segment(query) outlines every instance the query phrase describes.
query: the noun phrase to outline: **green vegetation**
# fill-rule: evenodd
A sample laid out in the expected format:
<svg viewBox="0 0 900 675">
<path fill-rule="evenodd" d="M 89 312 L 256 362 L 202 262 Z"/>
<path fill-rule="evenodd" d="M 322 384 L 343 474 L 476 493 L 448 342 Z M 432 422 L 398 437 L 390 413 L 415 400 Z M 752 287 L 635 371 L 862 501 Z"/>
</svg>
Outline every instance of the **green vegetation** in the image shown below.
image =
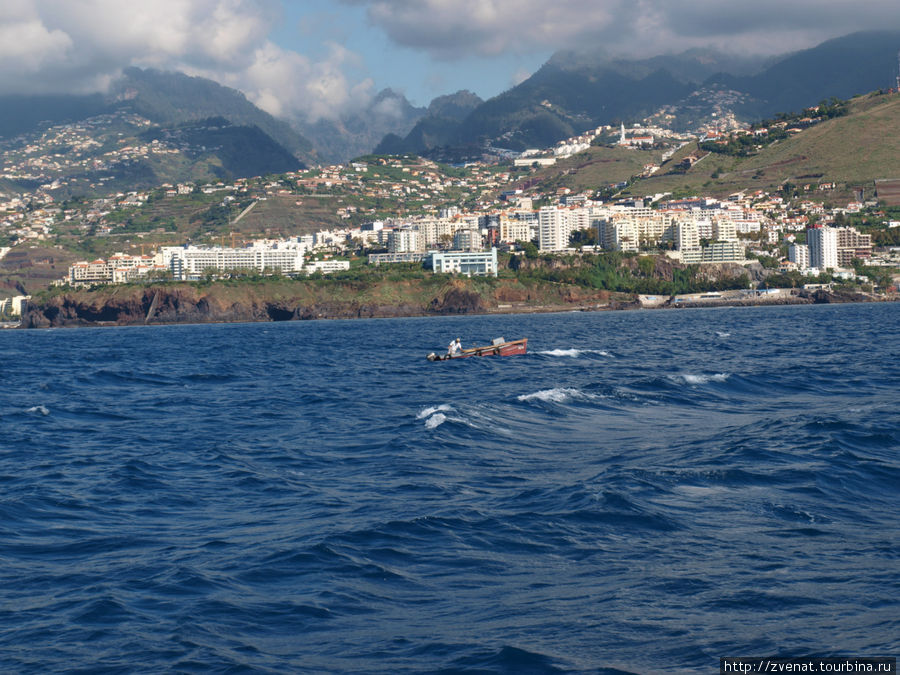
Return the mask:
<svg viewBox="0 0 900 675">
<path fill-rule="evenodd" d="M 862 233 L 871 235 L 873 246 L 879 247 L 890 246 L 900 246 L 900 227 L 889 227 L 888 221 L 900 221 L 900 207 L 883 207 L 874 213 L 866 212 L 854 214 L 839 213 L 835 218 L 835 227 L 851 226 L 855 227 Z"/>
<path fill-rule="evenodd" d="M 813 277 L 805 276 L 797 271 L 783 272 L 785 273 L 772 274 L 766 277 L 765 282 L 761 284 L 761 288 L 801 288 L 805 285 L 810 284 L 828 284 L 833 282 L 832 276 L 825 273 L 820 274 L 818 277 Z"/>
<path fill-rule="evenodd" d="M 900 175 L 900 136 L 897 132 L 897 121 L 900 117 L 900 96 L 875 93 L 854 99 L 834 108 L 828 103 L 823 121 L 785 138 L 775 139 L 754 153 L 743 154 L 743 150 L 752 140 L 736 141 L 740 146 L 697 149 L 701 153 L 711 151 L 703 159 L 682 173 L 674 173 L 666 170 L 637 182 L 628 192 L 635 196 L 667 192 L 724 196 L 738 191 L 759 190 L 775 191 L 788 181 L 801 193 L 836 199 L 851 199 L 854 187 L 871 187 L 875 178 L 888 178 Z M 831 181 L 838 187 L 834 192 L 820 193 L 817 185 Z M 674 165 L 692 149 L 688 145 L 665 166 Z M 845 114 L 838 114 L 839 107 L 845 107 Z"/>
<path fill-rule="evenodd" d="M 716 281 L 712 281 L 699 274 L 700 265 L 676 266 L 665 263 L 661 257 L 653 257 L 611 252 L 594 255 L 562 257 L 565 266 L 544 265 L 536 267 L 520 267 L 516 277 L 521 281 L 537 281 L 568 284 L 580 287 L 626 293 L 674 295 L 679 294 L 748 288 L 749 276 L 745 274 Z M 666 278 L 669 272 L 672 278 Z"/>
<path fill-rule="evenodd" d="M 864 276 L 871 280 L 875 286 L 881 289 L 886 289 L 892 285 L 893 281 L 892 277 L 895 270 L 889 268 L 870 266 L 865 265 L 864 261 L 857 259 L 853 260 L 854 269 L 857 275 Z"/>
<path fill-rule="evenodd" d="M 575 192 L 581 192 L 587 190 L 602 190 L 608 186 L 629 181 L 632 177 L 641 173 L 646 165 L 659 163 L 660 152 L 637 149 L 599 147 L 595 146 L 570 158 L 559 161 L 556 165 L 538 170 L 533 178 L 538 181 L 542 191 L 552 192 L 561 187 L 568 188 Z"/>
<path fill-rule="evenodd" d="M 789 137 L 788 129 L 806 129 L 827 120 L 848 115 L 849 102 L 833 98 L 819 104 L 816 108 L 806 110 L 800 113 L 779 113 L 772 119 L 765 120 L 753 125 L 750 133 L 730 136 L 726 141 L 707 141 L 699 144 L 699 149 L 709 152 L 737 157 L 745 157 L 756 154 L 764 148 Z M 711 177 L 720 178 L 719 173 L 715 172 Z"/>
</svg>

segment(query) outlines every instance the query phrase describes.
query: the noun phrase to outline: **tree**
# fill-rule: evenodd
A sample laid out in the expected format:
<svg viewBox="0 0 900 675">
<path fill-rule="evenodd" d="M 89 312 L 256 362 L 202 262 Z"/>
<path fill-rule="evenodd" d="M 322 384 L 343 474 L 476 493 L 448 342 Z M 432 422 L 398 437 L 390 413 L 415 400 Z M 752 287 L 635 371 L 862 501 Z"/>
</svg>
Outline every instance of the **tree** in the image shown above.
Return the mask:
<svg viewBox="0 0 900 675">
<path fill-rule="evenodd" d="M 525 253 L 525 257 L 529 259 L 535 259 L 539 257 L 539 249 L 534 243 L 530 242 L 525 242 L 518 240 L 515 242 L 517 247 L 522 249 Z"/>
<path fill-rule="evenodd" d="M 599 244 L 596 228 L 585 228 L 583 229 L 575 230 L 570 235 L 570 244 L 576 247 L 580 248 L 586 245 L 590 246 Z"/>
</svg>

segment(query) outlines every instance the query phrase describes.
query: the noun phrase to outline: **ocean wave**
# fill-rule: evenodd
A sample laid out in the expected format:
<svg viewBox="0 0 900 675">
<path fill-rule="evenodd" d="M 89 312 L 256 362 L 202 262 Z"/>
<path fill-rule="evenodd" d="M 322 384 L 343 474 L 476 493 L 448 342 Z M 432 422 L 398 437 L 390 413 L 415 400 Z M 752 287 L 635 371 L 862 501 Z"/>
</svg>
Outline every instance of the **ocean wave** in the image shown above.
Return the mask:
<svg viewBox="0 0 900 675">
<path fill-rule="evenodd" d="M 448 404 L 442 404 L 435 406 L 431 406 L 424 408 L 417 414 L 416 419 L 425 421 L 425 428 L 429 430 L 433 430 L 439 427 L 449 419 L 446 413 L 454 412 L 454 408 Z M 453 417 L 453 421 L 465 421 Z"/>
<path fill-rule="evenodd" d="M 30 414 L 37 413 L 42 414 L 40 415 L 46 416 L 50 414 L 50 411 L 43 405 L 39 405 L 27 409 L 25 412 Z"/>
<path fill-rule="evenodd" d="M 424 407 L 416 416 L 416 420 L 424 420 L 425 428 L 429 430 L 435 429 L 447 422 L 462 426 L 476 431 L 509 436 L 513 432 L 504 424 L 502 415 L 490 404 L 469 405 L 465 404 L 454 406 L 446 404 Z"/>
<path fill-rule="evenodd" d="M 442 404 L 437 406 L 427 407 L 421 410 L 417 415 L 416 419 L 424 419 L 430 417 L 436 413 L 441 412 L 447 412 L 452 411 L 453 407 L 448 404 Z"/>
<path fill-rule="evenodd" d="M 538 391 L 530 394 L 518 395 L 517 400 L 521 402 L 527 402 L 536 400 L 544 402 L 563 403 L 573 400 L 582 399 L 594 399 L 598 396 L 583 392 L 577 389 L 569 388 L 555 388 Z"/>
<path fill-rule="evenodd" d="M 730 373 L 720 373 L 709 375 L 701 374 L 682 373 L 678 377 L 688 384 L 693 385 L 698 385 L 707 384 L 710 382 L 725 382 L 730 377 Z"/>
<path fill-rule="evenodd" d="M 425 425 L 426 429 L 432 430 L 438 427 L 442 424 L 448 419 L 447 416 L 442 413 L 435 413 L 426 420 Z"/>
</svg>

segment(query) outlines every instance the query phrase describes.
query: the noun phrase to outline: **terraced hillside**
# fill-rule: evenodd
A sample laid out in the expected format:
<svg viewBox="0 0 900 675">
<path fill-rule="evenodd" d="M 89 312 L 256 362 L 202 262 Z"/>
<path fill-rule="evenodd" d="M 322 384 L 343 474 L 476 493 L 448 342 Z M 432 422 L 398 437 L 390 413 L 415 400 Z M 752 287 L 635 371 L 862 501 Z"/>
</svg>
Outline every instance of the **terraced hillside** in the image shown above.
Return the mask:
<svg viewBox="0 0 900 675">
<path fill-rule="evenodd" d="M 848 115 L 825 121 L 769 146 L 751 157 L 735 157 L 710 153 L 685 173 L 672 172 L 681 156 L 674 157 L 658 175 L 641 181 L 634 186 L 632 192 L 641 195 L 668 191 L 721 195 L 748 189 L 776 189 L 787 182 L 800 186 L 810 184 L 837 183 L 837 196 L 848 196 L 855 187 L 866 188 L 871 196 L 875 180 L 900 177 L 900 94 L 872 94 L 851 100 Z M 697 148 L 693 146 L 685 149 L 682 155 Z"/>
</svg>

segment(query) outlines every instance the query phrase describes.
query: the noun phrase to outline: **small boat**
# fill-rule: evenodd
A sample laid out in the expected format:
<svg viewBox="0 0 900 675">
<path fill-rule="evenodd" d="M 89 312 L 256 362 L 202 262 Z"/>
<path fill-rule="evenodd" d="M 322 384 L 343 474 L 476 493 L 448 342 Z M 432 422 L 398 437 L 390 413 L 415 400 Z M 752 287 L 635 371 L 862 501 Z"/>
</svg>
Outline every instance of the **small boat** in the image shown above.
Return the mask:
<svg viewBox="0 0 900 675">
<path fill-rule="evenodd" d="M 439 361 L 462 358 L 488 356 L 496 355 L 501 356 L 512 356 L 526 353 L 527 345 L 527 338 L 511 341 L 507 341 L 501 337 L 493 340 L 491 345 L 475 347 L 468 349 L 464 349 L 457 353 L 452 355 L 447 354 L 441 355 L 432 352 L 426 357 L 430 361 Z"/>
</svg>

